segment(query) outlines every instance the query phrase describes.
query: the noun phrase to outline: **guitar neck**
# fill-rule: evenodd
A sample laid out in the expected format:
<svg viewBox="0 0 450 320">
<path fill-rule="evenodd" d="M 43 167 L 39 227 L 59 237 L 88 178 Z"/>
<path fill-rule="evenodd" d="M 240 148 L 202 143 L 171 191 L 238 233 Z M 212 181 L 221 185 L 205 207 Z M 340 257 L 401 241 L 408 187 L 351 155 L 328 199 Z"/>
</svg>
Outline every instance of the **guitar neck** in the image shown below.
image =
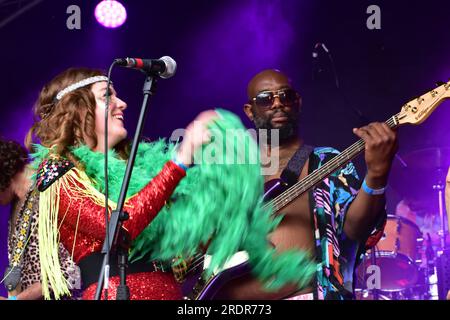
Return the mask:
<svg viewBox="0 0 450 320">
<path fill-rule="evenodd" d="M 364 140 L 360 139 L 352 145 L 317 169 L 310 174 L 293 185 L 284 192 L 269 202 L 264 205 L 265 209 L 271 207 L 275 213 L 290 203 L 304 193 L 318 184 L 333 173 L 344 166 L 353 159 L 365 149 L 365 144 Z M 399 126 L 398 115 L 394 115 L 385 122 L 391 129 Z"/>
</svg>

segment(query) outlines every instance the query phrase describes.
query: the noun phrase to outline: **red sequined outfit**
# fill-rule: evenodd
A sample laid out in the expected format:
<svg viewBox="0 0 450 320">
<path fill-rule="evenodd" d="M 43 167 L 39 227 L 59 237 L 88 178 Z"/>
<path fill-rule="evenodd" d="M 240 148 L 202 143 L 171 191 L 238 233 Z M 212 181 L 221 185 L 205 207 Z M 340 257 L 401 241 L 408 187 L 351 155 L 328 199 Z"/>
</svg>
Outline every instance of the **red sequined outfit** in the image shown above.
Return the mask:
<svg viewBox="0 0 450 320">
<path fill-rule="evenodd" d="M 76 182 L 76 187 L 70 184 L 60 188 L 59 219 L 62 223 L 60 229 L 60 240 L 69 251 L 73 248 L 74 261 L 78 263 L 81 259 L 95 252 L 101 251 L 105 235 L 105 225 L 104 208 L 96 203 L 90 198 L 76 193 L 76 188 L 86 188 L 80 183 Z M 179 182 L 185 175 L 185 171 L 170 160 L 163 168 L 144 188 L 125 203 L 124 209 L 129 215 L 129 219 L 122 225 L 129 233 L 132 239 L 136 238 L 157 214 L 171 195 Z M 181 291 L 172 274 L 157 271 L 153 272 L 131 274 L 127 275 L 127 284 L 130 289 L 130 299 L 181 299 Z M 118 282 L 118 277 L 111 277 L 109 285 L 109 298 L 114 300 Z M 83 298 L 93 299 L 96 287 L 95 282 L 84 291 Z"/>
<path fill-rule="evenodd" d="M 178 300 L 182 298 L 182 295 L 178 284 L 171 273 L 157 271 L 155 272 L 128 274 L 126 279 L 130 292 L 130 300 Z M 116 298 L 117 288 L 120 283 L 119 276 L 110 277 L 109 283 L 108 296 L 108 300 L 115 300 Z M 96 289 L 97 284 L 92 284 L 83 292 L 82 299 L 87 300 L 94 300 Z M 104 292 L 103 290 L 101 297 L 104 298 Z"/>
</svg>

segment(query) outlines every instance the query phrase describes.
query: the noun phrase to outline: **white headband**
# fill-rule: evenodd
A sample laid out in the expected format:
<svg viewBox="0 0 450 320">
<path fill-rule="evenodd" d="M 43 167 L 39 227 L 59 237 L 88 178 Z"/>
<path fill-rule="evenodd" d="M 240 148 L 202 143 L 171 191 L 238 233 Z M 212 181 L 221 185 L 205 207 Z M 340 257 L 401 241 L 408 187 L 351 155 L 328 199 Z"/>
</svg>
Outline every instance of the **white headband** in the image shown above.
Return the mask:
<svg viewBox="0 0 450 320">
<path fill-rule="evenodd" d="M 108 77 L 104 76 L 94 76 L 82 80 L 68 86 L 62 90 L 57 94 L 55 99 L 58 101 L 66 94 L 73 91 L 77 89 L 97 82 L 104 81 L 108 81 Z"/>
</svg>

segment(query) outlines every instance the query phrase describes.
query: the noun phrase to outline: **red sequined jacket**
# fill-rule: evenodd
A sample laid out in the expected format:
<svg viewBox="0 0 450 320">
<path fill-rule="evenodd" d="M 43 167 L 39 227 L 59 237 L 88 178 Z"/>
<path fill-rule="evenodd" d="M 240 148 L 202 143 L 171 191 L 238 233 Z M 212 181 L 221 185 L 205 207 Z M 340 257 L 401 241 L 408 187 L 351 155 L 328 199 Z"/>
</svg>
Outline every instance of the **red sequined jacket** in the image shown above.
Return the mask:
<svg viewBox="0 0 450 320">
<path fill-rule="evenodd" d="M 95 252 L 100 252 L 105 238 L 105 226 L 104 207 L 97 204 L 91 198 L 77 194 L 77 188 L 85 189 L 82 183 L 74 181 L 65 183 L 60 189 L 59 202 L 60 240 L 70 253 L 73 247 L 73 259 L 77 263 L 85 257 Z M 153 219 L 170 197 L 181 179 L 185 176 L 185 171 L 173 162 L 169 161 L 164 166 L 160 172 L 139 192 L 126 201 L 124 209 L 129 215 L 129 219 L 123 223 L 123 227 L 128 231 L 132 239 L 136 238 Z M 38 188 L 43 191 L 55 180 L 73 168 L 72 164 L 67 161 L 46 160 L 41 165 L 38 174 Z M 55 176 L 54 172 L 59 172 Z"/>
</svg>

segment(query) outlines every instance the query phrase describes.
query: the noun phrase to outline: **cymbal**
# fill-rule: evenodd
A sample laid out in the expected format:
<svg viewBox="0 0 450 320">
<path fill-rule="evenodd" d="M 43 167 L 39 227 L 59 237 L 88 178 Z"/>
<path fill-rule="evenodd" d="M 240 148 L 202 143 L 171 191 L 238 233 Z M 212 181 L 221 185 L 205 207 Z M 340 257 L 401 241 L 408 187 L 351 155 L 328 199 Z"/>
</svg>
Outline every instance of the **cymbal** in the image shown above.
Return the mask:
<svg viewBox="0 0 450 320">
<path fill-rule="evenodd" d="M 444 170 L 446 174 L 450 164 L 450 148 L 446 147 L 441 148 L 428 148 L 416 150 L 401 156 L 400 157 L 403 161 L 402 165 L 409 169 L 418 170 Z"/>
<path fill-rule="evenodd" d="M 389 184 L 398 193 L 404 197 L 412 198 L 422 202 L 429 203 L 430 201 L 435 202 L 436 193 L 437 191 L 436 186 L 444 187 L 447 173 L 450 163 L 450 148 L 427 148 L 413 151 L 404 155 L 400 155 L 394 162 L 392 166 L 389 178 Z"/>
</svg>

